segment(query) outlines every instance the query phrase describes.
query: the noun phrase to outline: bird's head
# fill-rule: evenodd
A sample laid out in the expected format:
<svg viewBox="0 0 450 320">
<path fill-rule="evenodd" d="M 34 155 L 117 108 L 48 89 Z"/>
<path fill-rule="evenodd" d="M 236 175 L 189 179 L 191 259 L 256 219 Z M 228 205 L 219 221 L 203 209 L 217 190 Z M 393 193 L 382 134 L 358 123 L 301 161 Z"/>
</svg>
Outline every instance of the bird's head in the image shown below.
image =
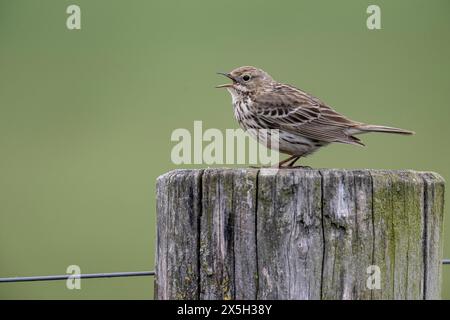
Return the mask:
<svg viewBox="0 0 450 320">
<path fill-rule="evenodd" d="M 269 85 L 273 83 L 274 81 L 269 74 L 262 70 L 251 66 L 244 66 L 235 69 L 228 73 L 223 73 L 221 72 L 217 73 L 227 77 L 232 80 L 232 83 L 225 84 L 217 86 L 216 88 L 227 88 L 233 96 L 235 94 L 254 92 Z"/>
</svg>

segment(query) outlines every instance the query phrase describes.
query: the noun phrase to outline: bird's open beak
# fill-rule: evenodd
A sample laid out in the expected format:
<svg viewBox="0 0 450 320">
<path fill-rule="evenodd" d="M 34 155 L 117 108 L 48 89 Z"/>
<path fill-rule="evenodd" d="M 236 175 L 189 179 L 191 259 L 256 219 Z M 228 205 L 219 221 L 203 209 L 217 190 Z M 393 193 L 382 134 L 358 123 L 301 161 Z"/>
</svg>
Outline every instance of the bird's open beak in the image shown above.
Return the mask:
<svg viewBox="0 0 450 320">
<path fill-rule="evenodd" d="M 225 76 L 233 81 L 233 83 L 219 85 L 215 87 L 217 88 L 224 88 L 233 87 L 234 83 L 236 82 L 235 78 L 228 73 L 217 72 L 217 74 L 219 74 Z"/>
</svg>

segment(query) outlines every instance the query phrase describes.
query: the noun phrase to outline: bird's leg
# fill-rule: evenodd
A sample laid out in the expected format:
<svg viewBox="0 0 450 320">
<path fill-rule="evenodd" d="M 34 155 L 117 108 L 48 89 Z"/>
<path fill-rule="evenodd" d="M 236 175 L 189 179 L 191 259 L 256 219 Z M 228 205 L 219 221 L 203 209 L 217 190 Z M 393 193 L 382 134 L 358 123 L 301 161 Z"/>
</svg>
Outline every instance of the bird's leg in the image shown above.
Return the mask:
<svg viewBox="0 0 450 320">
<path fill-rule="evenodd" d="M 271 167 L 274 168 L 281 168 L 285 167 L 282 165 L 284 164 L 291 161 L 298 156 L 294 155 L 286 159 Z"/>
<path fill-rule="evenodd" d="M 296 163 L 294 162 L 297 162 L 301 156 L 297 156 L 293 158 L 292 161 L 291 161 L 285 166 L 288 167 L 294 167 L 292 166 Z"/>
<path fill-rule="evenodd" d="M 305 166 L 293 166 L 301 157 L 302 156 L 293 155 L 288 158 L 269 168 L 285 168 L 289 169 L 298 168 L 307 168 L 311 169 L 311 167 Z M 260 167 L 254 166 L 250 166 L 250 168 L 262 168 Z M 287 162 L 287 165 L 283 165 L 286 164 Z"/>
<path fill-rule="evenodd" d="M 312 169 L 312 168 L 308 166 L 304 166 L 298 165 L 300 166 L 294 166 L 294 165 L 301 157 L 302 156 L 298 156 L 296 157 L 289 162 L 284 168 L 288 168 L 292 169 L 299 168 L 308 169 Z"/>
</svg>

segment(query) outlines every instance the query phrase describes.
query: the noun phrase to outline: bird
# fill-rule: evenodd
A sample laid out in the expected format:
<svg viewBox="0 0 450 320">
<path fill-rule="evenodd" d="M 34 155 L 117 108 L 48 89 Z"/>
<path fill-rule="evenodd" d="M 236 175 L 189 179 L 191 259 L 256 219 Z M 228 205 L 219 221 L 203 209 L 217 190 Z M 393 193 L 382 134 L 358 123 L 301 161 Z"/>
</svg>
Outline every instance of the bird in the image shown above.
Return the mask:
<svg viewBox="0 0 450 320">
<path fill-rule="evenodd" d="M 225 88 L 231 94 L 234 116 L 242 129 L 250 133 L 254 138 L 258 139 L 256 132 L 261 129 L 270 130 L 277 130 L 279 142 L 271 146 L 266 136 L 262 143 L 268 147 L 290 156 L 273 167 L 281 168 L 294 168 L 295 163 L 302 157 L 310 155 L 317 150 L 332 143 L 340 143 L 363 146 L 365 145 L 356 135 L 372 132 L 380 132 L 407 135 L 413 135 L 413 131 L 387 126 L 367 124 L 362 122 L 354 121 L 337 112 L 323 101 L 304 91 L 291 85 L 278 82 L 263 70 L 252 66 L 241 66 L 229 72 L 217 72 L 230 79 L 231 83 L 216 86 L 216 88 Z"/>
</svg>

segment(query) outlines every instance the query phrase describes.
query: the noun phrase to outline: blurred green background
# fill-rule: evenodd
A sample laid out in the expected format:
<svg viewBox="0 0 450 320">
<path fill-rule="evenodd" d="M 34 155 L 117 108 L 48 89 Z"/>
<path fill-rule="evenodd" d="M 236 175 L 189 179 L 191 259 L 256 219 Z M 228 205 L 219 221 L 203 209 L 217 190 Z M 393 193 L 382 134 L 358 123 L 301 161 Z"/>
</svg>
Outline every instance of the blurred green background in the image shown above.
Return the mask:
<svg viewBox="0 0 450 320">
<path fill-rule="evenodd" d="M 308 158 L 303 164 L 318 167 L 434 170 L 450 181 L 449 117 L 450 113 L 450 1 L 360 1 L 208 1 L 0 0 L 0 276 L 64 274 L 68 265 L 77 263 L 83 273 L 146 270 L 154 269 L 155 217 L 155 180 L 158 175 L 175 168 L 170 159 L 171 133 L 175 128 L 192 128 L 193 120 L 204 120 L 204 128 L 236 128 L 228 93 L 212 88 L 225 80 L 214 73 L 243 65 L 255 65 L 268 71 L 275 79 L 293 84 L 319 97 L 353 119 L 415 130 L 417 135 L 410 137 L 375 134 L 363 136 L 367 149 L 344 145 L 333 145 Z M 84 280 L 81 290 L 67 290 L 64 281 L 17 284 L 0 284 L 0 299 L 61 298 L 65 299 L 120 298 L 151 299 L 153 292 L 153 277 Z M 366 28 L 366 9 L 369 4 L 379 4 L 382 11 L 382 30 L 370 31 Z M 82 11 L 82 30 L 70 32 L 66 27 L 68 4 L 78 4 Z M 443 298 L 450 298 L 450 267 L 444 267 Z M 450 235 L 450 206 L 446 206 L 446 236 Z M 450 258 L 450 241 L 446 240 L 445 257 Z"/>
</svg>

